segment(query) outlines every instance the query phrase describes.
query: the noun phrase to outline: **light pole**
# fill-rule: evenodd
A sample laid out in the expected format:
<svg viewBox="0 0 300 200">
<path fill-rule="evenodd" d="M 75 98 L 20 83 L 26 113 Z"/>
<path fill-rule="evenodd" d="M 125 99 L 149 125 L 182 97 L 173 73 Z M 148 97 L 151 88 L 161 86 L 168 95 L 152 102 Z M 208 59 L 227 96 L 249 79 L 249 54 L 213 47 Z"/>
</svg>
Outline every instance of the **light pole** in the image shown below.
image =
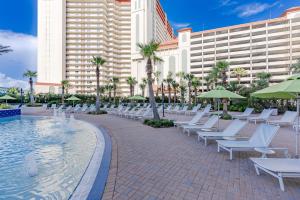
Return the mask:
<svg viewBox="0 0 300 200">
<path fill-rule="evenodd" d="M 161 85 L 162 95 L 162 101 L 163 111 L 162 109 L 163 113 L 163 117 L 165 117 L 164 104 L 164 97 L 165 99 L 164 92 L 164 85 L 162 81 Z"/>
</svg>

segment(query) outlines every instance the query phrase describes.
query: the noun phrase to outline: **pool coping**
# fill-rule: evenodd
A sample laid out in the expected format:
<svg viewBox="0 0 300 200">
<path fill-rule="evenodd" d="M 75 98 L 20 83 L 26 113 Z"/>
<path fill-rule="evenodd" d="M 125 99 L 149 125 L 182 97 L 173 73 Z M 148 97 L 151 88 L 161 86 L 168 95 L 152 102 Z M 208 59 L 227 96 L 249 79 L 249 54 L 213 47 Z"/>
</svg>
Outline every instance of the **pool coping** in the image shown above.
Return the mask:
<svg viewBox="0 0 300 200">
<path fill-rule="evenodd" d="M 108 179 L 112 154 L 112 144 L 111 139 L 106 129 L 101 127 L 97 127 L 93 124 L 83 120 L 77 119 L 80 121 L 87 123 L 97 130 L 96 133 L 97 141 L 97 145 L 90 161 L 88 166 L 79 183 L 75 190 L 69 198 L 70 200 L 85 199 L 89 200 L 100 199 L 103 197 L 105 191 L 107 179 Z M 99 155 L 99 149 L 96 148 L 99 147 L 99 137 L 103 137 L 104 141 L 104 150 L 100 160 Z M 95 175 L 91 174 L 97 171 Z"/>
</svg>

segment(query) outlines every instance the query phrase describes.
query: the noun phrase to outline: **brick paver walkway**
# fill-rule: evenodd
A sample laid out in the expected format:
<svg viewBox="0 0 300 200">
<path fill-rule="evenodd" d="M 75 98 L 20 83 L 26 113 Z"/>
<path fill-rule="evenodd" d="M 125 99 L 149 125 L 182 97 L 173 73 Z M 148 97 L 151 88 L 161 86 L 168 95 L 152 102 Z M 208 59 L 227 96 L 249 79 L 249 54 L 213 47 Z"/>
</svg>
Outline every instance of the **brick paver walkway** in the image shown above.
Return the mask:
<svg viewBox="0 0 300 200">
<path fill-rule="evenodd" d="M 282 192 L 276 179 L 268 175 L 264 174 L 257 176 L 249 157 L 254 156 L 260 156 L 256 153 L 237 153 L 233 161 L 228 160 L 229 157 L 227 153 L 217 153 L 216 144 L 210 144 L 207 148 L 201 143 L 199 144 L 194 136 L 188 137 L 175 128 L 163 129 L 154 129 L 143 125 L 139 122 L 129 120 L 109 115 L 98 116 L 82 115 L 77 115 L 76 118 L 88 121 L 96 125 L 107 128 L 113 139 L 113 160 L 104 199 L 122 199 L 139 200 L 146 199 L 150 200 L 171 199 L 188 199 L 192 200 L 201 199 L 206 200 L 210 199 L 215 200 L 219 199 L 238 200 L 248 199 L 251 200 L 275 200 L 283 199 L 300 200 L 300 181 L 296 179 L 285 179 L 286 188 L 286 192 Z M 273 146 L 288 147 L 293 151 L 294 145 L 294 138 L 292 134 L 292 130 L 286 128 L 281 130 L 279 135 L 275 138 Z M 248 135 L 252 132 L 255 125 L 250 125 L 243 131 L 243 135 Z M 222 122 L 223 128 L 228 122 Z"/>
</svg>

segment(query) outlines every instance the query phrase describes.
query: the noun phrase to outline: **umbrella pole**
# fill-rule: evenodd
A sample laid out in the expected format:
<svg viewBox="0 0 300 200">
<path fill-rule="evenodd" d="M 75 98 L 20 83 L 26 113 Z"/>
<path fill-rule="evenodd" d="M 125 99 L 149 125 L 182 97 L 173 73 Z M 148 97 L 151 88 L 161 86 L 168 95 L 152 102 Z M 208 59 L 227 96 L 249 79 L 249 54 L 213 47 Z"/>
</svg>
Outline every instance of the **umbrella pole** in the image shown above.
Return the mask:
<svg viewBox="0 0 300 200">
<path fill-rule="evenodd" d="M 298 159 L 299 155 L 299 146 L 298 148 L 299 142 L 299 126 L 300 126 L 299 122 L 300 106 L 300 96 L 298 96 L 297 99 L 297 117 L 296 132 L 296 156 Z"/>
<path fill-rule="evenodd" d="M 217 131 L 219 131 L 220 121 L 220 99 L 217 99 L 218 109 L 218 124 Z"/>
</svg>

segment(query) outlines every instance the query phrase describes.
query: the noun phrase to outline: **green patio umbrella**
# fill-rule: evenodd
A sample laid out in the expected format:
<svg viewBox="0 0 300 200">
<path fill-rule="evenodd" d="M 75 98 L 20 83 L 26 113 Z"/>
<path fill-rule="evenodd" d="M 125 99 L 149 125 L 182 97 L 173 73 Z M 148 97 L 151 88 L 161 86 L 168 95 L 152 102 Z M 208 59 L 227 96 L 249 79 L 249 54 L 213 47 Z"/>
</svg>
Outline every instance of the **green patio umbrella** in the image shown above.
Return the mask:
<svg viewBox="0 0 300 200">
<path fill-rule="evenodd" d="M 81 101 L 81 99 L 76 97 L 77 96 L 72 96 L 67 99 L 65 100 L 70 101 L 72 101 L 73 103 L 73 108 L 74 106 L 74 102 L 76 101 Z"/>
<path fill-rule="evenodd" d="M 200 98 L 204 98 L 221 99 L 242 99 L 246 98 L 242 96 L 227 90 L 223 87 L 219 86 L 217 88 L 208 92 L 203 93 L 197 97 Z"/>
<path fill-rule="evenodd" d="M 6 102 L 7 105 L 7 100 L 13 100 L 17 99 L 8 95 L 3 95 L 5 96 L 0 97 L 0 100 L 5 100 Z"/>
<path fill-rule="evenodd" d="M 224 87 L 220 86 L 219 86 L 215 88 L 217 89 L 212 90 L 208 92 L 202 93 L 202 94 L 198 96 L 198 98 L 215 99 L 219 100 L 218 101 L 218 115 L 219 117 L 220 103 L 220 99 L 242 99 L 246 98 L 242 96 L 227 90 Z M 218 123 L 218 130 L 219 128 L 219 121 Z"/>
<path fill-rule="evenodd" d="M 145 97 L 138 95 L 133 96 L 128 98 L 130 100 L 140 101 L 144 101 L 147 99 Z"/>
<path fill-rule="evenodd" d="M 297 99 L 297 111 L 298 115 L 296 133 L 296 156 L 298 156 L 299 152 L 298 144 L 299 138 L 299 125 L 300 97 L 300 74 L 299 74 L 292 76 L 285 81 L 269 87 L 253 93 L 250 96 L 265 99 L 275 99 L 273 98 L 280 99 Z"/>
</svg>

